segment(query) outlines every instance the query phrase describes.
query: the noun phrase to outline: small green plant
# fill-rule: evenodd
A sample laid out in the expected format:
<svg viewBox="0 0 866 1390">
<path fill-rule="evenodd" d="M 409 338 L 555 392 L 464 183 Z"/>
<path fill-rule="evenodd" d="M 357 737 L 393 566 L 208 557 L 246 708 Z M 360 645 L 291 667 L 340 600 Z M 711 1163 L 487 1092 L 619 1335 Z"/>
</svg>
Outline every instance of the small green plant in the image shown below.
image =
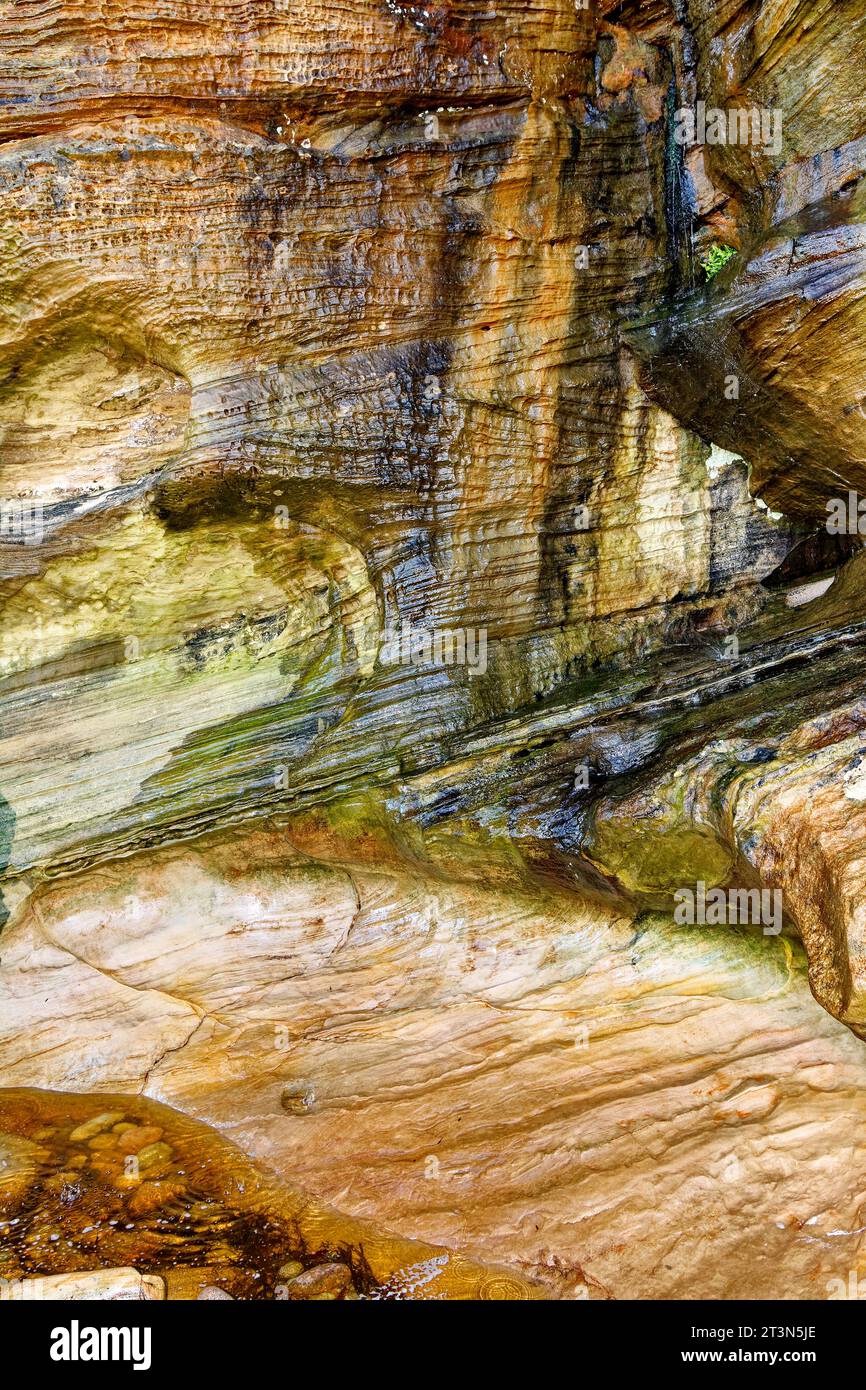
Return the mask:
<svg viewBox="0 0 866 1390">
<path fill-rule="evenodd" d="M 737 254 L 733 247 L 723 245 L 719 243 L 714 243 L 701 261 L 701 266 L 705 274 L 705 279 L 709 281 L 716 276 L 731 259 Z"/>
</svg>

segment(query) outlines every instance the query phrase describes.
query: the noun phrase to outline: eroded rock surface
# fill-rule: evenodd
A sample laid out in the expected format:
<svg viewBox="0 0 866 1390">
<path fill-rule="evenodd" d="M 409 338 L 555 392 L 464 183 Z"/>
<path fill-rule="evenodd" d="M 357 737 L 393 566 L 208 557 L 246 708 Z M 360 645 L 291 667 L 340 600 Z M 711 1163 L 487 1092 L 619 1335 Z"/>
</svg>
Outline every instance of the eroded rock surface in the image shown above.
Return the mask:
<svg viewBox="0 0 866 1390">
<path fill-rule="evenodd" d="M 864 1075 L 862 548 L 855 491 L 864 485 L 864 17 L 860 0 L 623 0 L 415 4 L 185 6 L 20 0 L 0 21 L 0 868 L 0 1077 L 10 1086 L 157 1098 L 212 1123 L 313 1198 L 437 1247 L 381 1267 L 370 1298 L 438 1297 L 439 1261 L 498 1261 L 507 1271 L 459 1274 L 446 1296 L 551 1297 L 813 1297 L 860 1266 L 866 1165 L 860 1134 Z M 695 887 L 782 895 L 779 922 L 680 923 L 676 893 Z M 256 1296 L 192 1251 L 165 1273 L 167 1297 Z M 679 145 L 676 114 L 702 104 L 744 121 L 745 139 Z M 338 1248 L 285 1283 L 348 1297 Z M 168 1167 L 131 1195 L 140 1222 L 178 1197 Z M 19 1148 L 10 1192 L 25 1202 L 33 1170 Z M 826 529 L 833 498 L 854 511 L 844 535 Z"/>
<path fill-rule="evenodd" d="M 143 1091 L 219 1125 L 243 1148 L 339 1207 L 401 1231 L 522 1270 L 558 1297 L 825 1297 L 825 1284 L 861 1260 L 864 1152 L 856 1116 L 866 1075 L 863 1045 L 811 998 L 803 950 L 785 936 L 765 939 L 757 928 L 676 927 L 658 914 L 632 920 L 552 891 L 532 895 L 361 866 L 315 864 L 287 850 L 285 833 L 275 829 L 246 839 L 160 853 L 41 894 L 6 931 L 5 978 L 15 997 L 0 1013 L 21 1020 L 28 1047 L 7 1034 L 0 1041 L 8 1079 L 25 1085 L 45 1079 L 47 1055 L 55 1083 L 68 1089 Z M 38 1008 L 47 982 L 88 1021 L 83 1036 Z"/>
</svg>

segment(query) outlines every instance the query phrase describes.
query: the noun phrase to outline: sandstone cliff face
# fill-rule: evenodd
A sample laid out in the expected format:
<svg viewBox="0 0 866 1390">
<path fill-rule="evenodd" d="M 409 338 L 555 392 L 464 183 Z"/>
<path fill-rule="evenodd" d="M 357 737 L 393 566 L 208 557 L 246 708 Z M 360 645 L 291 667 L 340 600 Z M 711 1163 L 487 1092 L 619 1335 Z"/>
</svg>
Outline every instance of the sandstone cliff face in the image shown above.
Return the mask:
<svg viewBox="0 0 866 1390">
<path fill-rule="evenodd" d="M 21 3 L 0 19 L 0 604 L 0 829 L 5 923 L 0 940 L 0 1075 L 7 1086 L 150 1096 L 226 1130 L 244 1151 L 345 1213 L 514 1271 L 501 1293 L 577 1297 L 822 1297 L 828 1280 L 859 1268 L 866 1165 L 858 1116 L 866 1077 L 862 820 L 862 564 L 857 523 L 830 535 L 826 504 L 864 487 L 864 12 L 855 0 L 438 3 L 119 5 Z M 780 897 L 778 920 L 682 922 L 676 895 L 697 887 Z M 678 144 L 678 113 L 699 107 L 743 117 L 746 140 Z"/>
</svg>

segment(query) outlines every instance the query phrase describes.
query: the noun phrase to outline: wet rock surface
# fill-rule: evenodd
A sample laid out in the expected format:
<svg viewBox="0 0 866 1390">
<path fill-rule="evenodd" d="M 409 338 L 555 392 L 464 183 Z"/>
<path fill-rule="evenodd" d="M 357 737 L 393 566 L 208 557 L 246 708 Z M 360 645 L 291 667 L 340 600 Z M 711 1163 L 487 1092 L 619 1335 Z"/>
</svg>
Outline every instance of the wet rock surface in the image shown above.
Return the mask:
<svg viewBox="0 0 866 1390">
<path fill-rule="evenodd" d="M 861 0 L 594 0 L 401 5 L 213 6 L 21 1 L 0 21 L 0 1077 L 0 1169 L 0 1272 L 4 1279 L 161 1280 L 167 1299 L 822 1297 L 829 1281 L 866 1264 L 864 837 L 864 571 L 858 489 L 864 488 L 866 21 Z M 676 122 L 701 104 L 745 137 L 679 143 Z"/>
<path fill-rule="evenodd" d="M 193 1298 L 209 1301 L 240 1299 L 344 1300 L 370 1298 L 415 1267 L 431 1265 L 429 1297 L 446 1298 L 496 1297 L 497 1273 L 424 1245 L 402 1241 L 345 1219 L 286 1187 L 206 1126 L 191 1122 L 166 1107 L 135 1097 L 91 1097 L 22 1090 L 0 1090 L 4 1156 L 27 1172 L 28 1186 L 17 1191 L 17 1206 L 0 1214 L 3 1298 L 11 1299 Z M 538 1294 L 531 1281 L 505 1278 L 510 1298 L 530 1298 Z M 122 1107 L 95 1110 L 97 1102 L 111 1099 Z"/>
<path fill-rule="evenodd" d="M 0 1210 L 5 1214 L 15 1211 L 22 1205 L 36 1178 L 41 1158 L 45 1156 L 39 1145 L 16 1134 L 0 1133 Z"/>
</svg>

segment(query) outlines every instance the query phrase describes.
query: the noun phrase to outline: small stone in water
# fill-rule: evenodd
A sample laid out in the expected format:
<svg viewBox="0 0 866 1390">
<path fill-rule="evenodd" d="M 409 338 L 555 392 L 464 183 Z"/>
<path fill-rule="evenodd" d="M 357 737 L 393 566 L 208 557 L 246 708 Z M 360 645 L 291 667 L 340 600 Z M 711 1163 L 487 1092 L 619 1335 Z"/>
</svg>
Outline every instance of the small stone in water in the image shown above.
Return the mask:
<svg viewBox="0 0 866 1390">
<path fill-rule="evenodd" d="M 197 1296 L 197 1300 L 211 1300 L 218 1301 L 222 1300 L 235 1301 L 232 1295 L 226 1291 L 216 1286 L 210 1285 L 203 1287 Z"/>
<path fill-rule="evenodd" d="M 121 1152 L 128 1154 L 138 1152 L 162 1138 L 163 1130 L 156 1126 L 133 1126 L 130 1130 L 126 1131 L 118 1141 L 118 1146 Z"/>
<path fill-rule="evenodd" d="M 143 1180 L 139 1174 L 128 1174 L 124 1172 L 113 1177 L 113 1185 L 117 1190 L 124 1191 L 132 1190 L 140 1186 Z"/>
<path fill-rule="evenodd" d="M 73 1143 L 86 1141 L 124 1119 L 124 1112 L 104 1112 L 93 1117 L 73 1130 L 70 1135 L 70 1139 Z"/>
<path fill-rule="evenodd" d="M 138 1160 L 140 1168 L 145 1168 L 172 1158 L 172 1150 L 166 1143 L 150 1143 L 138 1151 Z"/>
<path fill-rule="evenodd" d="M 351 1270 L 343 1263 L 329 1263 L 311 1267 L 288 1282 L 286 1291 L 289 1299 L 295 1300 L 315 1298 L 326 1294 L 337 1298 L 344 1294 L 351 1284 Z"/>
<path fill-rule="evenodd" d="M 157 1209 L 169 1201 L 184 1194 L 185 1188 L 182 1183 L 174 1182 L 144 1182 L 130 1198 L 128 1204 L 129 1213 L 136 1216 L 144 1215 Z"/>
<path fill-rule="evenodd" d="M 281 1265 L 277 1272 L 277 1277 L 284 1279 L 294 1278 L 303 1272 L 304 1267 L 301 1262 L 292 1260 Z"/>
<path fill-rule="evenodd" d="M 117 1141 L 116 1136 L 110 1133 L 100 1133 L 87 1141 L 90 1149 L 97 1151 L 110 1149 L 116 1146 Z"/>
</svg>

